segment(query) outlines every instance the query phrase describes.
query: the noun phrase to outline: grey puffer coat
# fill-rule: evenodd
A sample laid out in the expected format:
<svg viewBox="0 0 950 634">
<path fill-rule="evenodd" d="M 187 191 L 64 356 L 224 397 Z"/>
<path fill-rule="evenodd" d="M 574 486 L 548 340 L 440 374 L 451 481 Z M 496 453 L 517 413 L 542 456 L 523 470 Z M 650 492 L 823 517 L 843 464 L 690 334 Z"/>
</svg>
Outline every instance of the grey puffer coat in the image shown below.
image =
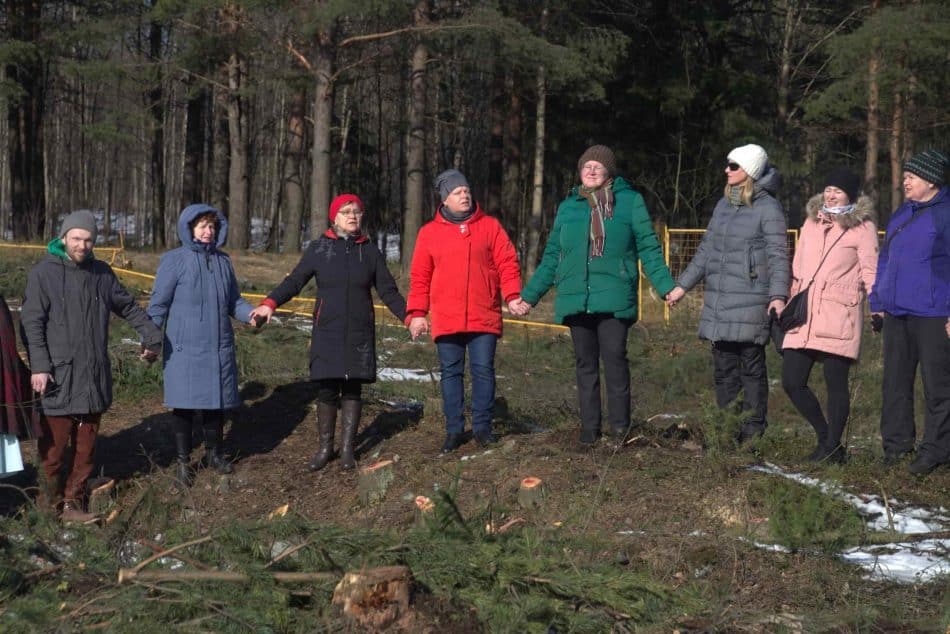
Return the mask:
<svg viewBox="0 0 950 634">
<path fill-rule="evenodd" d="M 102 413 L 112 404 L 112 383 L 111 366 L 108 350 L 108 334 L 111 312 L 125 319 L 140 333 L 144 346 L 155 349 L 161 345 L 162 334 L 116 277 L 110 266 L 101 260 L 89 259 L 78 265 L 66 257 L 50 253 L 34 266 L 29 274 L 21 315 L 21 331 L 33 373 L 51 373 L 54 382 L 42 399 L 43 410 L 48 415 L 60 416 Z M 50 249 L 62 251 L 62 241 L 53 241 Z"/>
<path fill-rule="evenodd" d="M 734 206 L 725 196 L 718 202 L 698 250 L 679 279 L 678 284 L 687 291 L 700 282 L 704 282 L 704 303 L 699 325 L 699 337 L 712 341 L 750 342 L 762 345 L 769 339 L 769 318 L 766 305 L 774 298 L 786 299 L 789 287 L 789 262 L 786 238 L 787 225 L 784 210 L 774 197 L 781 179 L 774 167 L 770 166 L 767 171 L 756 183 L 751 206 Z"/>
</svg>

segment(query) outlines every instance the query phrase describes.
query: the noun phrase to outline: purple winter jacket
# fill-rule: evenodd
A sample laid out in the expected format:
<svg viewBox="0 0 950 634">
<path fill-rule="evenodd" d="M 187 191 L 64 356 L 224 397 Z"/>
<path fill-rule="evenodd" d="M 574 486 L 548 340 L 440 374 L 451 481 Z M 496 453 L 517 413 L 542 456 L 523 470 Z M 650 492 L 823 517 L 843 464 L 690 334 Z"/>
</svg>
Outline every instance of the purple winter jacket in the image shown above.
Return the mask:
<svg viewBox="0 0 950 634">
<path fill-rule="evenodd" d="M 908 315 L 922 317 L 950 317 L 950 187 L 944 185 L 931 200 L 924 203 L 906 201 L 892 216 L 888 224 L 885 239 L 880 250 L 876 281 L 869 297 L 870 307 L 873 312 L 886 312 L 895 316 Z"/>
</svg>

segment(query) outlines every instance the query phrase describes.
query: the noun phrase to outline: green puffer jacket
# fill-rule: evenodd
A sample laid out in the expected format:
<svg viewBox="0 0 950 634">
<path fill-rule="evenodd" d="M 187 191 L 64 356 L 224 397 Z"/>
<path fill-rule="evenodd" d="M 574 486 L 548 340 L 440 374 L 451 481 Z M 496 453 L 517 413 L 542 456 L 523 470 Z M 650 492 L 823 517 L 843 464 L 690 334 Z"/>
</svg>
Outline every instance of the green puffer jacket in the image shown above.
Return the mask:
<svg viewBox="0 0 950 634">
<path fill-rule="evenodd" d="M 571 193 L 560 205 L 538 269 L 522 292 L 522 297 L 532 305 L 536 304 L 552 286 L 556 286 L 555 319 L 560 324 L 570 315 L 586 313 L 609 313 L 618 318 L 637 320 L 638 258 L 642 263 L 645 273 L 659 294 L 664 296 L 675 287 L 642 197 L 621 177 L 615 177 L 613 184 L 615 203 L 613 217 L 605 220 L 605 241 L 603 257 L 590 259 L 590 227 L 591 211 L 588 201 L 574 188 Z"/>
</svg>

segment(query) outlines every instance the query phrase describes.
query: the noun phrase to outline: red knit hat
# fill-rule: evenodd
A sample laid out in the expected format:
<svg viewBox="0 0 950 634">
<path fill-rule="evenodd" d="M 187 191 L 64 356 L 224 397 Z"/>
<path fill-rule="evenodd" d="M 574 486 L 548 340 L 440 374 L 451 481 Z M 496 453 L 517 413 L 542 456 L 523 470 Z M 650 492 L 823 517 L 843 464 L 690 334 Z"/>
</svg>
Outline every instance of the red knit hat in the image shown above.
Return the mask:
<svg viewBox="0 0 950 634">
<path fill-rule="evenodd" d="M 363 203 L 357 195 L 348 193 L 344 193 L 339 195 L 332 200 L 329 207 L 329 221 L 333 223 L 337 214 L 342 207 L 350 204 L 354 204 L 358 207 L 360 211 L 365 211 Z"/>
</svg>

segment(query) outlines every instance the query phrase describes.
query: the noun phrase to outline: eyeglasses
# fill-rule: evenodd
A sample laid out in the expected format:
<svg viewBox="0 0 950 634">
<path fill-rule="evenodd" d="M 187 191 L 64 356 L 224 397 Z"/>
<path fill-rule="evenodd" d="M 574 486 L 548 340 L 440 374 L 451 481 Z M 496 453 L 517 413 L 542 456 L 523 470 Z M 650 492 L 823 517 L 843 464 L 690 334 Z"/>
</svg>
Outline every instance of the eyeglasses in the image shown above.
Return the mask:
<svg viewBox="0 0 950 634">
<path fill-rule="evenodd" d="M 727 165 L 727 169 L 730 171 L 737 171 L 741 169 L 742 169 L 740 165 L 734 162 L 728 162 Z"/>
<path fill-rule="evenodd" d="M 361 210 L 352 209 L 343 211 L 342 210 L 338 212 L 338 215 L 344 216 L 361 217 L 363 216 L 365 212 Z"/>
<path fill-rule="evenodd" d="M 583 172 L 597 173 L 606 172 L 606 167 L 598 165 L 585 165 L 582 169 Z"/>
</svg>

